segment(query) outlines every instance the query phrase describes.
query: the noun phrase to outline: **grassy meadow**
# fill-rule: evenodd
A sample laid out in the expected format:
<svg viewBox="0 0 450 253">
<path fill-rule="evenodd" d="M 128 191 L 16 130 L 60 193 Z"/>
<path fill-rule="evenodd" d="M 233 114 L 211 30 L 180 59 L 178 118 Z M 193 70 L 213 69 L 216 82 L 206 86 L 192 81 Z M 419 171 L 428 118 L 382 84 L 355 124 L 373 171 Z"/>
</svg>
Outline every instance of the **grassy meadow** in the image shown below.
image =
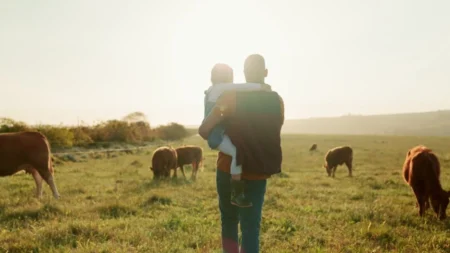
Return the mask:
<svg viewBox="0 0 450 253">
<path fill-rule="evenodd" d="M 408 149 L 418 144 L 427 145 L 437 153 L 442 165 L 441 181 L 445 190 L 450 190 L 450 138 L 436 137 L 342 136 L 284 135 L 282 140 L 283 152 L 283 173 L 268 180 L 261 231 L 261 252 L 273 253 L 298 252 L 450 252 L 450 219 L 440 222 L 429 209 L 425 218 L 419 218 L 412 190 L 404 182 L 401 175 L 401 167 Z M 189 181 L 191 170 L 187 169 L 187 181 L 178 172 L 178 179 L 157 183 L 152 181 L 153 176 L 149 168 L 152 149 L 130 154 L 118 154 L 109 158 L 102 156 L 77 158 L 77 162 L 62 162 L 55 167 L 55 179 L 61 195 L 61 200 L 54 200 L 48 185 L 44 184 L 44 195 L 41 201 L 34 198 L 35 185 L 31 176 L 22 173 L 0 179 L 0 252 L 221 252 L 220 237 L 220 220 L 215 183 L 215 165 L 216 153 L 208 149 L 199 137 L 190 137 L 182 143 L 204 146 L 205 163 L 203 171 L 199 171 L 197 182 Z M 354 178 L 347 177 L 347 168 L 343 166 L 338 167 L 335 179 L 328 177 L 322 165 L 325 153 L 328 149 L 340 145 L 351 145 L 354 150 Z M 318 144 L 318 152 L 307 151 L 313 142 Z M 181 142 L 171 144 L 179 146 Z"/>
</svg>

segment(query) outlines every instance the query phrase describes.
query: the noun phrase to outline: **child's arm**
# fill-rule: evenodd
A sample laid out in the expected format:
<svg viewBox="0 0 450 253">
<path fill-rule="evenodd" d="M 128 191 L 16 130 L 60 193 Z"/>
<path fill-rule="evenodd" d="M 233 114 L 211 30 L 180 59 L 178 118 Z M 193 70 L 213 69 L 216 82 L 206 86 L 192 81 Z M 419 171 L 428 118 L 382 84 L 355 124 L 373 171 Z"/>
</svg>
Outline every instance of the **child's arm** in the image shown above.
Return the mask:
<svg viewBox="0 0 450 253">
<path fill-rule="evenodd" d="M 213 128 L 223 120 L 222 114 L 217 106 L 215 106 L 210 113 L 204 120 L 199 128 L 198 132 L 201 137 L 205 140 L 207 140 L 210 132 L 211 132 Z"/>
<path fill-rule="evenodd" d="M 209 134 L 214 127 L 221 122 L 231 114 L 235 111 L 235 104 L 236 92 L 230 92 L 226 92 L 217 100 L 216 104 L 213 108 L 209 114 L 204 120 L 199 128 L 198 132 L 201 137 L 206 140 Z"/>
</svg>

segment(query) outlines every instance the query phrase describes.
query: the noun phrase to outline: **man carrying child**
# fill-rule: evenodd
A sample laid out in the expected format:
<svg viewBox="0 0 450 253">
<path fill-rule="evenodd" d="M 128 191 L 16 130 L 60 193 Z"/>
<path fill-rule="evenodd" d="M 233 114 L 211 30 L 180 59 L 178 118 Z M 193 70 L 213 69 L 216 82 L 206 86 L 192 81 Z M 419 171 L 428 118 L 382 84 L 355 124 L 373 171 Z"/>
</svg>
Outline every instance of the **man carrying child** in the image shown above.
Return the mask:
<svg viewBox="0 0 450 253">
<path fill-rule="evenodd" d="M 241 223 L 242 239 L 242 252 L 248 253 L 259 252 L 259 232 L 267 178 L 274 174 L 281 172 L 282 155 L 280 141 L 281 126 L 284 122 L 284 106 L 282 98 L 265 83 L 267 72 L 264 59 L 261 55 L 256 54 L 248 56 L 243 67 L 247 84 L 233 84 L 233 71 L 227 65 L 219 64 L 214 67 L 211 74 L 212 87 L 206 92 L 205 101 L 205 118 L 199 129 L 199 133 L 203 138 L 208 140 L 208 144 L 211 148 L 220 150 L 217 161 L 217 189 L 219 197 L 219 208 L 221 213 L 222 229 L 222 245 L 225 252 L 238 252 L 238 224 Z"/>
</svg>

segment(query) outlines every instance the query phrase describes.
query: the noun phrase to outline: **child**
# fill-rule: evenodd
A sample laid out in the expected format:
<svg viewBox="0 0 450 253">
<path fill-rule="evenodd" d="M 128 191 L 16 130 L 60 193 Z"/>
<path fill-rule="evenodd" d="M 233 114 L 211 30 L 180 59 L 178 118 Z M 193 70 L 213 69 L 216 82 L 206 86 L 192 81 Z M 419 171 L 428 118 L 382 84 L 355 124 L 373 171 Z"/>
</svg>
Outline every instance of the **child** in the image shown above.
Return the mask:
<svg viewBox="0 0 450 253">
<path fill-rule="evenodd" d="M 241 180 L 242 167 L 236 165 L 236 148 L 233 144 L 228 136 L 224 133 L 225 129 L 223 124 L 218 124 L 211 132 L 208 137 L 208 144 L 211 149 L 216 149 L 232 157 L 230 172 L 232 177 L 231 182 L 231 204 L 241 207 L 251 207 L 252 203 L 247 198 L 244 191 L 245 185 L 243 180 Z M 212 85 L 205 93 L 205 112 L 204 119 L 208 116 L 215 104 L 217 100 L 224 91 L 231 90 L 258 90 L 263 88 L 263 85 L 256 83 L 233 84 L 233 70 L 227 64 L 216 64 L 211 71 L 211 79 Z"/>
</svg>

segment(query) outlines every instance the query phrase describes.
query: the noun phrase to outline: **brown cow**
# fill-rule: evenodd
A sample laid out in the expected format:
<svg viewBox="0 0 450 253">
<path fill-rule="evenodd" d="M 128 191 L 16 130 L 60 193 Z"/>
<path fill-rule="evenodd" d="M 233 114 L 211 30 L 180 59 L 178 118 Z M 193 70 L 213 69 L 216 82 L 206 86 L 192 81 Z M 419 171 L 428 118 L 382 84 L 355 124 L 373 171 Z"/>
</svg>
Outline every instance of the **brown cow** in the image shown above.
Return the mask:
<svg viewBox="0 0 450 253">
<path fill-rule="evenodd" d="M 12 175 L 23 170 L 33 176 L 36 184 L 36 197 L 41 199 L 42 193 L 42 179 L 44 179 L 51 188 L 54 198 L 58 199 L 60 196 L 53 177 L 54 171 L 49 142 L 45 136 L 39 132 L 23 131 L 24 132 L 6 133 L 0 134 L 0 176 L 4 177 Z"/>
<path fill-rule="evenodd" d="M 352 170 L 353 152 L 352 148 L 348 146 L 342 146 L 340 147 L 336 147 L 328 151 L 325 157 L 325 164 L 322 166 L 325 168 L 328 175 L 329 176 L 335 177 L 335 172 L 337 168 L 338 165 L 341 165 L 345 163 L 348 169 L 349 173 L 349 177 L 352 177 Z"/>
<path fill-rule="evenodd" d="M 407 152 L 404 163 L 403 168 L 403 174 L 404 174 L 403 178 L 405 179 L 406 183 L 408 183 L 407 178 L 409 178 L 409 169 L 410 161 L 412 157 L 411 154 L 414 154 L 421 151 L 425 151 L 428 150 L 425 146 L 421 145 L 417 145 L 419 146 L 414 147 Z M 431 157 L 437 165 L 433 167 L 439 179 L 440 177 L 440 163 L 436 156 Z M 424 207 L 426 211 L 429 207 L 430 205 L 429 203 L 429 199 L 427 199 Z M 419 207 L 418 202 L 416 202 L 416 207 Z"/>
<path fill-rule="evenodd" d="M 178 157 L 177 168 L 180 167 L 180 169 L 184 177 L 186 178 L 183 166 L 186 165 L 191 164 L 193 169 L 192 170 L 191 179 L 195 180 L 197 176 L 197 174 L 199 167 L 202 163 L 203 159 L 203 151 L 201 147 L 191 145 L 187 145 L 177 148 L 176 150 Z"/>
<path fill-rule="evenodd" d="M 170 177 L 170 170 L 172 169 L 176 171 L 177 165 L 177 155 L 176 151 L 172 147 L 164 146 L 156 149 L 153 154 L 152 161 L 152 165 L 150 168 L 153 172 L 155 180 L 156 179 L 162 178 L 166 178 Z"/>
<path fill-rule="evenodd" d="M 431 198 L 431 204 L 436 215 L 441 220 L 446 219 L 446 209 L 449 204 L 450 192 L 444 191 L 440 183 L 440 164 L 438 158 L 432 151 L 433 150 L 421 145 L 415 147 L 408 151 L 403 167 L 403 177 L 406 183 L 412 188 L 417 200 L 417 203 L 419 207 L 419 215 L 422 217 L 429 205 L 429 201 Z"/>
<path fill-rule="evenodd" d="M 309 151 L 313 151 L 317 150 L 317 144 L 313 144 L 310 148 Z"/>
</svg>

